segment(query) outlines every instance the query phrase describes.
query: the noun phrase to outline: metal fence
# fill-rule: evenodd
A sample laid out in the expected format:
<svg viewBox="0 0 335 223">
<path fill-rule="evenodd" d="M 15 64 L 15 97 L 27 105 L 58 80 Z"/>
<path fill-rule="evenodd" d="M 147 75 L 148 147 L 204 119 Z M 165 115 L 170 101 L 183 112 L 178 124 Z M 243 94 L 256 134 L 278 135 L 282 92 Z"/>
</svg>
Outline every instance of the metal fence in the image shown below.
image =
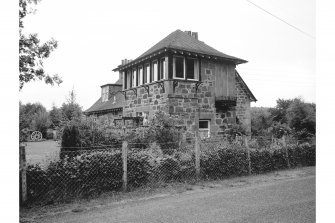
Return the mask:
<svg viewBox="0 0 335 223">
<path fill-rule="evenodd" d="M 243 137 L 238 140 L 230 141 L 220 139 L 201 141 L 196 138 L 194 142 L 189 143 L 171 142 L 161 144 L 157 143 L 146 144 L 142 143 L 131 143 L 123 142 L 123 144 L 103 145 L 86 148 L 66 148 L 71 151 L 60 152 L 58 160 L 51 161 L 46 165 L 42 165 L 25 163 L 22 152 L 20 162 L 20 173 L 22 202 L 47 203 L 62 202 L 77 198 L 88 197 L 111 191 L 127 191 L 142 187 L 158 187 L 173 182 L 195 182 L 201 180 L 212 180 L 223 179 L 227 177 L 245 175 L 264 172 L 301 165 L 315 165 L 315 147 L 308 145 L 304 147 L 287 144 L 284 138 L 279 143 L 269 139 L 251 138 Z M 23 151 L 24 147 L 19 148 Z"/>
</svg>

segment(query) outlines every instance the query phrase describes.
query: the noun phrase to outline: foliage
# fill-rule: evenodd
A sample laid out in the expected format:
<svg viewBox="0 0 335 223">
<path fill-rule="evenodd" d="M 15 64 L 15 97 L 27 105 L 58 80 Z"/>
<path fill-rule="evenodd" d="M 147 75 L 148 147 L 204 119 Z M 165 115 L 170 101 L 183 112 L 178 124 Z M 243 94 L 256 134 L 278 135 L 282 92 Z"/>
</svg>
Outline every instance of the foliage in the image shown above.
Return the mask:
<svg viewBox="0 0 335 223">
<path fill-rule="evenodd" d="M 19 101 L 19 129 L 20 141 L 25 141 L 28 136 L 24 132 L 25 129 L 31 130 L 38 131 L 42 132 L 44 138 L 45 136 L 46 138 L 46 132 L 47 128 L 49 128 L 51 123 L 50 122 L 46 109 L 42 104 L 38 103 L 31 103 L 23 104 Z"/>
<path fill-rule="evenodd" d="M 81 106 L 77 103 L 76 98 L 76 94 L 73 88 L 69 93 L 69 95 L 67 99 L 67 102 L 62 104 L 61 109 L 63 117 L 64 120 L 67 121 L 76 120 L 80 120 L 82 115 L 82 110 Z"/>
<path fill-rule="evenodd" d="M 267 129 L 271 126 L 272 122 L 271 113 L 269 112 L 269 108 L 261 107 L 251 107 L 251 111 L 250 109 L 251 115 L 251 131 L 253 136 L 267 135 Z"/>
<path fill-rule="evenodd" d="M 52 124 L 52 127 L 55 128 L 59 127 L 61 126 L 62 118 L 63 118 L 61 109 L 56 107 L 53 103 L 53 105 L 52 108 L 49 113 L 50 120 Z"/>
<path fill-rule="evenodd" d="M 179 145 L 179 141 L 181 140 L 183 129 L 178 126 L 182 122 L 180 118 L 168 115 L 162 111 L 158 111 L 150 121 L 149 119 L 148 127 L 137 128 L 135 132 L 130 134 L 126 138 L 130 143 L 134 144 L 138 147 L 147 147 L 151 143 L 155 142 L 159 144 L 163 152 L 166 153 L 172 154 L 173 150 L 177 149 Z"/>
<path fill-rule="evenodd" d="M 77 152 L 76 156 L 71 156 L 72 152 L 64 152 L 64 158 L 56 162 L 52 162 L 45 170 L 37 165 L 33 166 L 28 166 L 27 173 L 28 200 L 32 202 L 41 201 L 49 203 L 60 201 L 66 201 L 73 198 L 93 196 L 108 191 L 119 191 L 122 186 L 122 175 L 123 175 L 121 150 L 116 148 L 112 149 L 108 149 Z M 172 154 L 164 154 L 161 150 L 159 144 L 153 143 L 148 148 L 144 149 L 133 148 L 128 150 L 128 184 L 130 189 L 142 186 L 152 186 L 158 183 L 182 182 L 196 179 L 195 170 L 195 161 L 194 152 L 180 149 Z M 207 142 L 202 145 L 202 152 L 200 161 L 201 173 L 202 179 L 223 179 L 228 177 L 244 175 L 248 174 L 248 154 L 246 149 L 243 145 L 239 145 L 227 143 Z M 286 148 L 279 146 L 268 149 L 250 149 L 250 158 L 252 173 L 257 174 L 287 168 Z M 315 146 L 305 143 L 300 145 L 294 144 L 287 146 L 288 156 L 291 167 L 302 166 L 311 166 L 315 165 Z"/>
<path fill-rule="evenodd" d="M 47 138 L 47 130 L 51 125 L 52 124 L 49 118 L 49 116 L 48 112 L 44 111 L 41 111 L 34 115 L 34 119 L 32 121 L 32 129 L 39 131 L 42 133 L 43 138 Z"/>
<path fill-rule="evenodd" d="M 23 88 L 24 84 L 33 80 L 39 79 L 45 81 L 45 83 L 53 85 L 55 83 L 59 85 L 62 81 L 60 77 L 56 74 L 51 76 L 45 72 L 43 65 L 43 61 L 50 56 L 51 52 L 57 48 L 57 41 L 52 39 L 42 44 L 39 39 L 37 34 L 29 34 L 28 36 L 23 33 L 23 27 L 24 29 L 23 20 L 26 16 L 26 15 L 33 12 L 28 7 L 31 3 L 37 4 L 38 0 L 19 0 L 19 36 L 20 34 L 19 43 L 19 74 L 20 90 Z"/>
<path fill-rule="evenodd" d="M 290 132 L 296 139 L 305 141 L 309 141 L 315 137 L 316 129 L 316 105 L 313 103 L 308 103 L 304 102 L 301 98 L 296 98 L 292 99 L 278 99 L 277 104 L 275 108 L 251 108 L 252 135 L 257 136 L 273 136 L 276 138 L 280 138 L 284 132 Z"/>
</svg>

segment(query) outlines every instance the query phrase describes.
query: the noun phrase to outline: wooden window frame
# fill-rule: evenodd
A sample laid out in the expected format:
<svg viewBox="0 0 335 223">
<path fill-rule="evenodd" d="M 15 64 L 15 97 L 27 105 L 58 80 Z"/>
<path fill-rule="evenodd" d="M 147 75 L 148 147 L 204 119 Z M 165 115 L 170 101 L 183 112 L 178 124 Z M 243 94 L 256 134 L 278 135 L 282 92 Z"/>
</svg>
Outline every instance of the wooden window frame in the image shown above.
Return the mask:
<svg viewBox="0 0 335 223">
<path fill-rule="evenodd" d="M 199 60 L 196 58 L 190 57 L 186 57 L 184 58 L 185 62 L 185 70 L 184 68 L 185 74 L 184 73 L 185 79 L 189 80 L 193 80 L 195 81 L 199 80 Z M 187 65 L 186 61 L 187 59 L 195 61 L 194 62 L 194 79 L 188 78 L 187 77 Z"/>
<path fill-rule="evenodd" d="M 181 56 L 178 56 L 174 55 L 173 58 L 173 79 L 185 80 L 186 79 L 185 72 L 186 74 L 185 69 L 185 57 Z M 181 77 L 176 77 L 176 58 L 182 58 L 183 60 L 183 75 L 182 79 Z"/>
<path fill-rule="evenodd" d="M 137 85 L 143 85 L 144 81 L 143 72 L 143 66 L 139 66 L 138 69 L 139 84 Z M 140 70 L 142 70 L 142 74 L 141 75 Z"/>
<path fill-rule="evenodd" d="M 159 68 L 158 61 L 159 60 L 154 60 L 151 62 L 152 66 L 152 82 L 157 82 L 159 79 L 159 71 L 158 66 Z M 155 71 L 154 64 L 156 64 L 156 74 L 155 76 Z"/>
</svg>

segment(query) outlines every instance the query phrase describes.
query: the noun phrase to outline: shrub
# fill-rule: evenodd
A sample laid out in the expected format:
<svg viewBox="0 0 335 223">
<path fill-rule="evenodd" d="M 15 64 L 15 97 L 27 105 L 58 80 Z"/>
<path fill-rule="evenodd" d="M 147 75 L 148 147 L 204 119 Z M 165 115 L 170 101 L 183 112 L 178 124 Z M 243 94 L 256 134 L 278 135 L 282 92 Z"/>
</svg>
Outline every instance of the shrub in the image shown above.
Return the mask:
<svg viewBox="0 0 335 223">
<path fill-rule="evenodd" d="M 207 151 L 201 156 L 201 170 L 202 176 L 206 179 L 220 179 L 231 176 L 235 175 L 243 175 L 248 173 L 247 153 L 245 149 L 240 148 L 237 146 L 231 148 L 223 147 L 219 147 L 218 149 Z"/>
<path fill-rule="evenodd" d="M 30 201 L 36 201 L 44 199 L 44 198 L 47 194 L 49 190 L 50 182 L 46 173 L 38 164 L 34 165 L 28 165 L 26 170 L 27 190 L 27 200 Z"/>
</svg>

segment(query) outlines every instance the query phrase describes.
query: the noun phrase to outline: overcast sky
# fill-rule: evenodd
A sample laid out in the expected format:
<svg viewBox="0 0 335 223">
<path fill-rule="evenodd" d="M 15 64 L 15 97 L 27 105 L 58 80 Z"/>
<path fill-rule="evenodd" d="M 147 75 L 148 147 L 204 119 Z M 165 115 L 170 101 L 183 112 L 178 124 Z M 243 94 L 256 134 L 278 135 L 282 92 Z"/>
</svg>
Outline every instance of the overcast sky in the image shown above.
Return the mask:
<svg viewBox="0 0 335 223">
<path fill-rule="evenodd" d="M 69 1 L 61 0 L 43 0 L 36 6 L 37 12 L 33 15 L 28 15 L 24 22 L 26 33 L 37 32 L 42 42 L 52 38 L 56 39 L 59 43 L 58 47 L 45 62 L 45 69 L 49 74 L 57 73 L 62 77 L 63 83 L 59 86 L 46 85 L 42 82 L 32 82 L 25 85 L 19 96 L 22 103 L 33 102 L 40 102 L 49 109 L 54 102 L 58 107 L 65 101 L 70 89 L 75 88 L 78 103 L 85 109 L 89 108 L 100 96 L 100 86 L 107 83 L 114 83 L 118 78 L 118 74 L 111 70 L 120 64 L 122 59 L 134 59 L 169 34 L 177 29 L 198 32 L 200 40 L 224 53 L 247 60 L 248 63 L 236 66 L 238 71 L 258 100 L 253 106 L 275 106 L 277 98 L 290 98 L 301 96 L 308 102 L 315 102 L 315 39 L 299 31 L 261 10 L 245 0 L 191 1 L 147 1 L 73 0 Z M 315 0 L 251 0 L 256 4 L 310 35 L 315 37 Z"/>
</svg>

